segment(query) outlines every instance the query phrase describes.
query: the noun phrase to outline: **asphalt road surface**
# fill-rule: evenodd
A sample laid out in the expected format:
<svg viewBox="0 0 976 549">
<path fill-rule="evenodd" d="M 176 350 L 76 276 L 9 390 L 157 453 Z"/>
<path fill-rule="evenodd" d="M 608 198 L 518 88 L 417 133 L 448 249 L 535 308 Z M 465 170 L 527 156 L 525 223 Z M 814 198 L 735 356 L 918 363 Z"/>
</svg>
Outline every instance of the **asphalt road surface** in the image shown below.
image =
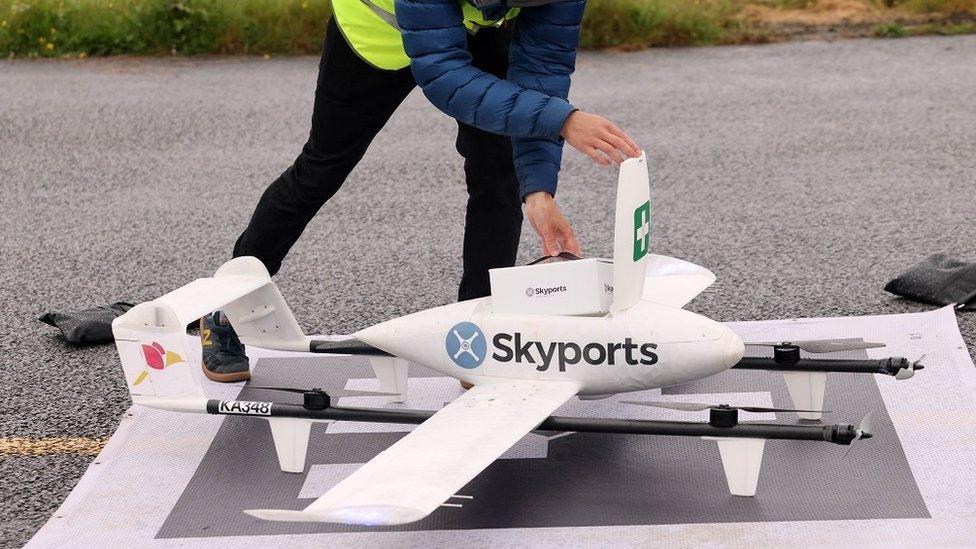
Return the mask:
<svg viewBox="0 0 976 549">
<path fill-rule="evenodd" d="M 581 56 L 572 94 L 575 105 L 611 117 L 650 152 L 654 210 L 653 250 L 710 267 L 718 276 L 718 290 L 699 297 L 689 308 L 721 320 L 898 313 L 931 309 L 883 293 L 885 281 L 931 253 L 945 251 L 976 261 L 976 36 L 647 51 L 638 53 L 588 53 Z M 226 260 L 261 191 L 296 156 L 307 134 L 317 59 L 125 59 L 73 61 L 0 62 L 0 431 L 4 449 L 0 461 L 0 546 L 24 543 L 55 510 L 93 458 L 83 451 L 53 447 L 34 457 L 12 448 L 11 437 L 103 437 L 111 434 L 129 402 L 114 346 L 73 349 L 36 320 L 41 313 L 158 296 L 214 269 Z M 349 332 L 374 322 L 454 300 L 459 274 L 464 190 L 460 160 L 454 150 L 455 124 L 415 92 L 401 108 L 336 197 L 324 207 L 286 261 L 277 281 L 308 333 Z M 591 256 L 610 256 L 615 170 L 599 168 L 567 147 L 558 198 Z M 541 253 L 538 241 L 526 226 L 519 260 L 532 260 Z M 976 313 L 958 317 L 970 347 L 974 347 Z"/>
</svg>

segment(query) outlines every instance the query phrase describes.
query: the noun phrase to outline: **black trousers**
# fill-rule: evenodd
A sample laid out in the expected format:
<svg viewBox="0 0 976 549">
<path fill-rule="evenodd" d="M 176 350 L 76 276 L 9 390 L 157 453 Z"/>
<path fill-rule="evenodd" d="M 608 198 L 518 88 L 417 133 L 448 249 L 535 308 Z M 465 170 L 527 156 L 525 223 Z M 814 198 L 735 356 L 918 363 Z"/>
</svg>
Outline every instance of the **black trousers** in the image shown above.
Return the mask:
<svg viewBox="0 0 976 549">
<path fill-rule="evenodd" d="M 373 139 L 416 84 L 409 68 L 396 71 L 384 71 L 367 64 L 351 48 L 332 20 L 328 25 L 316 89 L 310 136 L 298 158 L 264 192 L 247 227 L 234 245 L 234 257 L 249 255 L 260 258 L 272 274 L 277 273 L 285 256 L 323 204 L 333 196 L 362 157 Z M 514 265 L 521 230 L 522 214 L 510 139 L 459 123 L 456 148 L 463 157 L 468 198 L 463 243 L 463 270 L 458 296 L 462 300 L 490 295 L 488 269 Z M 504 79 L 507 70 L 510 30 L 486 28 L 469 37 L 469 50 L 477 67 Z"/>
</svg>

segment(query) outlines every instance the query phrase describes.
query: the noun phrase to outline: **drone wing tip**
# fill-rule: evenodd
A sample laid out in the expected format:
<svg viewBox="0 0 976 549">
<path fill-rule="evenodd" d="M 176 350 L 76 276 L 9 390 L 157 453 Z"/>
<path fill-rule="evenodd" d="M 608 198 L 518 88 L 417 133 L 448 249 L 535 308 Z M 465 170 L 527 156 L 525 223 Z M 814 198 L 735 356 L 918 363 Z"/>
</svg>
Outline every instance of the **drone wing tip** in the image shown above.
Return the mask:
<svg viewBox="0 0 976 549">
<path fill-rule="evenodd" d="M 292 522 L 313 522 L 336 523 L 371 526 L 392 525 L 404 524 L 416 521 L 428 515 L 430 511 L 395 505 L 366 505 L 360 506 L 339 507 L 322 509 L 306 510 L 258 509 L 245 510 L 244 513 L 262 520 Z"/>
<path fill-rule="evenodd" d="M 271 521 L 300 522 L 316 522 L 321 520 L 317 515 L 300 510 L 266 509 L 253 509 L 242 511 L 248 515 L 262 520 Z"/>
</svg>

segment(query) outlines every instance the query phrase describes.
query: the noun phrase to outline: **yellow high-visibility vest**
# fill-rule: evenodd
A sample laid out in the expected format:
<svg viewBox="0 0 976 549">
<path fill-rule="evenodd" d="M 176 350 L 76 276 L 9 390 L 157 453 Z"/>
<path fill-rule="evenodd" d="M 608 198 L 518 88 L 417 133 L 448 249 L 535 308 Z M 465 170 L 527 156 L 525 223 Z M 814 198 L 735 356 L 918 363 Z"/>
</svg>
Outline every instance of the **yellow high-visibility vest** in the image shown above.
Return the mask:
<svg viewBox="0 0 976 549">
<path fill-rule="evenodd" d="M 394 13 L 394 0 L 333 0 L 333 12 L 339 28 L 355 52 L 368 63 L 378 68 L 386 70 L 397 70 L 408 67 L 410 60 L 404 49 L 402 39 Z M 509 10 L 501 20 L 487 20 L 482 12 L 463 0 L 459 0 L 462 7 L 465 28 L 474 33 L 479 27 L 499 26 L 506 20 L 515 17 L 519 11 L 517 8 Z"/>
</svg>

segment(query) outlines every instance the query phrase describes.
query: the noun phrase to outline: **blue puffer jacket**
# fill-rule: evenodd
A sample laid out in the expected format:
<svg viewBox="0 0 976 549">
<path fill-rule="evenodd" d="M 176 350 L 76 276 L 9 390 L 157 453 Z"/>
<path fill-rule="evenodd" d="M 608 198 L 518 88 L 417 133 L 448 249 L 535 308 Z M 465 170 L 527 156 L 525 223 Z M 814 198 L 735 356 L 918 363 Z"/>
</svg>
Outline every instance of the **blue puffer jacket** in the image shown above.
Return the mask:
<svg viewBox="0 0 976 549">
<path fill-rule="evenodd" d="M 522 197 L 539 190 L 555 194 L 562 153 L 562 140 L 559 135 L 564 122 L 574 108 L 567 100 L 585 4 L 585 0 L 564 0 L 543 6 L 523 8 L 514 22 L 516 29 L 510 52 L 508 78 L 502 80 L 473 67 L 467 44 L 459 0 L 395 0 L 395 10 L 414 77 L 428 99 L 439 109 L 460 121 L 487 131 L 512 137 L 515 167 Z M 491 18 L 498 13 L 485 13 Z"/>
</svg>

